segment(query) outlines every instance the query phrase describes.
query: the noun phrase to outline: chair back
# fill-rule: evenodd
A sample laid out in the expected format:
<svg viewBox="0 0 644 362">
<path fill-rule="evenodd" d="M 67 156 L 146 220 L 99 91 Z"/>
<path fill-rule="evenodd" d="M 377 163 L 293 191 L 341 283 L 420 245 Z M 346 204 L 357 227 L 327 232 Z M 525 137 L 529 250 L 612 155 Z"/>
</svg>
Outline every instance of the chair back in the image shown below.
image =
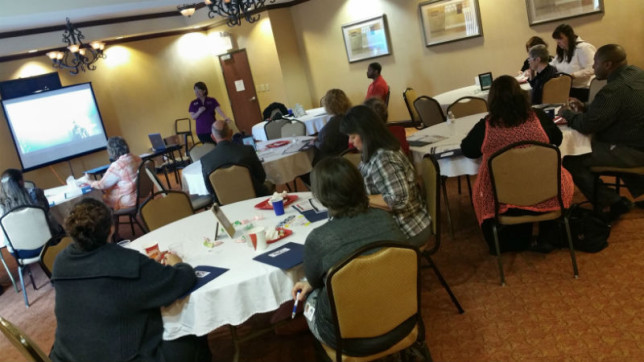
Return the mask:
<svg viewBox="0 0 644 362">
<path fill-rule="evenodd" d="M 281 138 L 288 137 L 306 136 L 306 125 L 302 122 L 298 120 L 291 120 L 283 125 L 281 129 Z"/>
<path fill-rule="evenodd" d="M 181 119 L 176 119 L 174 123 L 175 130 L 175 134 L 192 134 L 192 122 L 190 118 L 179 118 Z"/>
<path fill-rule="evenodd" d="M 29 362 L 51 362 L 48 356 L 32 341 L 30 337 L 25 334 L 9 321 L 0 316 L 0 330 L 5 336 L 22 354 Z"/>
<path fill-rule="evenodd" d="M 414 107 L 424 127 L 428 127 L 445 121 L 446 119 L 444 114 L 439 103 L 434 99 L 430 97 L 424 95 L 417 98 L 414 102 Z"/>
<path fill-rule="evenodd" d="M 48 277 L 51 278 L 53 271 L 54 262 L 57 255 L 73 242 L 72 238 L 69 236 L 64 236 L 57 244 L 53 245 L 46 243 L 40 254 L 40 264 L 43 270 Z"/>
<path fill-rule="evenodd" d="M 154 191 L 154 184 L 145 169 L 152 171 L 150 172 L 156 173 L 156 168 L 153 160 L 148 159 L 143 161 L 139 167 L 137 179 L 137 201 L 136 206 L 137 210 L 141 203 L 141 202 L 151 196 Z"/>
<path fill-rule="evenodd" d="M 559 104 L 566 103 L 569 97 L 571 87 L 572 83 L 572 78 L 570 75 L 563 73 L 558 73 L 557 75 L 546 82 L 543 87 L 542 100 L 542 104 Z"/>
<path fill-rule="evenodd" d="M 147 230 L 152 231 L 170 223 L 194 214 L 190 198 L 186 193 L 179 191 L 171 191 L 160 192 L 154 193 L 152 197 L 142 204 L 140 210 L 141 217 Z"/>
<path fill-rule="evenodd" d="M 358 167 L 361 161 L 362 153 L 357 150 L 358 149 L 352 148 L 350 148 L 342 152 L 340 156 L 350 161 L 354 166 Z"/>
<path fill-rule="evenodd" d="M 360 338 L 370 338 L 380 336 L 391 331 L 416 315 L 420 318 L 420 280 L 419 276 L 420 256 L 416 248 L 403 244 L 387 242 L 373 244 L 358 250 L 331 268 L 327 274 L 326 285 L 337 336 L 336 351 L 340 354 L 347 339 Z"/>
<path fill-rule="evenodd" d="M 431 227 L 432 233 L 435 237 L 435 243 L 432 249 L 428 250 L 429 254 L 434 254 L 438 249 L 440 245 L 440 190 L 441 182 L 440 169 L 438 163 L 433 155 L 428 154 L 423 157 L 421 173 L 426 204 L 429 215 L 431 218 Z"/>
<path fill-rule="evenodd" d="M 156 189 L 157 192 L 167 191 L 159 179 L 155 172 L 146 167 L 147 168 L 144 168 L 145 171 L 147 176 L 151 181 Z"/>
<path fill-rule="evenodd" d="M 607 84 L 607 80 L 598 80 L 597 78 L 593 78 L 591 81 L 589 88 L 589 94 L 588 103 L 592 103 L 597 93 Z"/>
<path fill-rule="evenodd" d="M 209 180 L 214 190 L 220 205 L 224 205 L 257 197 L 256 195 L 249 171 L 245 166 L 232 165 L 227 167 L 221 167 L 217 169 L 209 174 Z"/>
<path fill-rule="evenodd" d="M 410 115 L 412 122 L 420 123 L 421 121 L 419 116 L 414 106 L 414 102 L 418 97 L 415 90 L 412 88 L 406 88 L 403 94 L 403 98 L 406 106 Z"/>
<path fill-rule="evenodd" d="M 23 264 L 28 264 L 37 261 L 42 248 L 52 236 L 47 221 L 47 215 L 44 209 L 38 206 L 29 205 L 15 208 L 11 210 L 0 218 L 0 223 L 5 234 L 7 243 L 10 251 L 13 251 L 19 263 Z"/>
<path fill-rule="evenodd" d="M 557 196 L 562 206 L 560 189 L 561 169 L 561 161 L 559 149 L 555 146 L 534 141 L 523 141 L 506 146 L 493 154 L 489 159 L 488 164 L 494 195 L 497 213 L 500 203 L 522 206 L 534 205 Z"/>
<path fill-rule="evenodd" d="M 456 118 L 459 118 L 475 114 L 483 113 L 488 112 L 488 107 L 487 102 L 485 99 L 477 97 L 466 96 L 458 99 L 447 108 L 447 112 L 449 115 L 451 111 Z"/>
<path fill-rule="evenodd" d="M 277 119 L 275 120 L 270 120 L 265 124 L 264 128 L 267 140 L 277 139 L 282 137 L 282 133 L 281 128 L 286 124 L 291 122 L 286 119 Z"/>
<path fill-rule="evenodd" d="M 206 154 L 213 150 L 216 146 L 212 143 L 197 143 L 190 149 L 188 153 L 192 162 L 196 162 Z"/>
</svg>

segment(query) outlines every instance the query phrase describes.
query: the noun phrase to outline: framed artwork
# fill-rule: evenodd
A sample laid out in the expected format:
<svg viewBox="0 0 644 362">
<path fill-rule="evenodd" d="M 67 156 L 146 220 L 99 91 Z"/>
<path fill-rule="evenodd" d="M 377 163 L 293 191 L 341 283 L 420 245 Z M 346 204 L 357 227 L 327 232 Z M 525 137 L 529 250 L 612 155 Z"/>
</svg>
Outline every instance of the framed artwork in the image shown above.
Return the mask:
<svg viewBox="0 0 644 362">
<path fill-rule="evenodd" d="M 528 15 L 530 25 L 538 24 L 556 21 L 563 19 L 597 13 L 603 13 L 604 9 L 603 0 L 526 0 L 526 4 Z"/>
<path fill-rule="evenodd" d="M 419 13 L 426 47 L 476 37 L 482 36 L 482 30 L 478 0 L 431 0 L 419 4 Z"/>
<path fill-rule="evenodd" d="M 341 26 L 346 50 L 349 63 L 391 54 L 390 48 L 390 42 L 385 15 Z"/>
</svg>

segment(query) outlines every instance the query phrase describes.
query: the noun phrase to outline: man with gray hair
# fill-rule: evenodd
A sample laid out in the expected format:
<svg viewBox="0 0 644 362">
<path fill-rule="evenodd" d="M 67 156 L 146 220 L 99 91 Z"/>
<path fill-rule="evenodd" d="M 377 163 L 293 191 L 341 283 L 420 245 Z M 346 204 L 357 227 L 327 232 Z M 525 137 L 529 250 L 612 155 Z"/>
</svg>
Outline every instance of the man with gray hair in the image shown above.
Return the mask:
<svg viewBox="0 0 644 362">
<path fill-rule="evenodd" d="M 216 201 L 218 202 L 217 196 L 209 180 L 209 175 L 218 168 L 233 165 L 243 166 L 248 169 L 252 180 L 256 195 L 259 196 L 265 196 L 270 194 L 269 188 L 265 185 L 266 173 L 254 149 L 250 146 L 235 143 L 231 142 L 233 133 L 227 122 L 218 120 L 212 124 L 211 131 L 211 135 L 217 144 L 215 148 L 200 159 L 202 167 L 202 172 L 206 186 L 210 194 L 214 196 Z"/>
<path fill-rule="evenodd" d="M 556 75 L 557 69 L 549 64 L 549 53 L 546 46 L 542 45 L 535 45 L 529 49 L 528 63 L 530 68 L 530 74 L 528 82 L 529 82 L 532 88 L 531 93 L 531 104 L 536 105 L 542 103 L 543 88 L 544 84 Z"/>
<path fill-rule="evenodd" d="M 563 161 L 563 166 L 569 170 L 577 187 L 588 199 L 598 203 L 598 207 L 610 206 L 609 217 L 614 220 L 631 209 L 632 202 L 604 185 L 600 180 L 598 189 L 595 191 L 595 182 L 598 177 L 589 171 L 591 166 L 610 166 L 624 168 L 644 166 L 644 71 L 636 66 L 628 65 L 624 49 L 616 44 L 607 44 L 598 49 L 594 57 L 593 69 L 598 80 L 607 80 L 607 84 L 599 91 L 592 102 L 587 105 L 572 97 L 569 102 L 571 107 L 563 107 L 560 113 L 567 121 L 570 127 L 584 134 L 593 134 L 592 145 L 592 153 L 579 156 L 566 156 Z M 644 176 L 636 175 L 629 175 L 622 178 L 633 197 L 636 198 L 644 194 Z M 593 199 L 596 193 L 597 200 Z"/>
</svg>

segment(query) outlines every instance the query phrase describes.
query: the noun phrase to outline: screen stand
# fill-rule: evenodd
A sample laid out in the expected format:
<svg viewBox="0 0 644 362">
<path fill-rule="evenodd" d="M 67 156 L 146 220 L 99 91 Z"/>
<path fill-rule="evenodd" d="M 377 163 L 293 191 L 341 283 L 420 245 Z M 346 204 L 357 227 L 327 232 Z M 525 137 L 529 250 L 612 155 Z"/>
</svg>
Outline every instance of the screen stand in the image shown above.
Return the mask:
<svg viewBox="0 0 644 362">
<path fill-rule="evenodd" d="M 68 165 L 70 170 L 71 176 L 75 178 L 75 177 L 72 165 L 70 160 L 68 160 Z"/>
<path fill-rule="evenodd" d="M 213 241 L 216 241 L 218 237 L 219 227 L 219 222 L 217 222 L 216 225 L 216 227 L 214 239 Z"/>
</svg>

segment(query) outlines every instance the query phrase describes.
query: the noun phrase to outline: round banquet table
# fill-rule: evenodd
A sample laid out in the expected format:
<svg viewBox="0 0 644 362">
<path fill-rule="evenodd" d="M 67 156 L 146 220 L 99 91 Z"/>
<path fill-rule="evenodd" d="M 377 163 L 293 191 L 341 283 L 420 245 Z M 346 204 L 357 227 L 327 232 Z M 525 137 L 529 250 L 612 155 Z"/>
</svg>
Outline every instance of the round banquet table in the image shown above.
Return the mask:
<svg viewBox="0 0 644 362">
<path fill-rule="evenodd" d="M 304 111 L 307 113 L 303 116 L 297 117 L 292 117 L 292 119 L 296 119 L 304 123 L 306 127 L 306 135 L 312 135 L 317 134 L 324 126 L 329 121 L 331 117 L 326 111 L 324 107 L 320 107 L 318 108 L 311 109 Z M 252 132 L 253 138 L 257 141 L 266 141 L 267 139 L 266 133 L 264 127 L 268 121 L 263 121 L 252 126 Z M 285 117 L 290 119 L 290 117 Z"/>
<path fill-rule="evenodd" d="M 452 90 L 433 96 L 434 99 L 440 104 L 444 114 L 447 114 L 447 108 L 453 103 L 457 100 L 461 98 L 466 96 L 477 97 L 487 100 L 489 91 L 488 90 L 482 91 L 479 85 L 471 85 L 465 87 L 459 88 Z M 532 89 L 528 82 L 521 83 L 521 88 L 528 91 Z"/>
<path fill-rule="evenodd" d="M 452 177 L 464 175 L 476 175 L 480 166 L 480 159 L 470 159 L 460 154 L 460 144 L 474 126 L 481 118 L 485 117 L 487 113 L 481 113 L 456 119 L 452 124 L 443 122 L 421 130 L 413 134 L 407 138 L 410 143 L 410 147 L 417 170 L 421 170 L 422 158 L 427 154 L 435 154 L 437 158 L 442 176 Z M 562 157 L 569 155 L 579 155 L 591 152 L 590 137 L 566 126 L 559 126 L 563 135 L 562 143 L 559 147 Z M 412 141 L 431 142 L 430 144 L 421 146 L 412 146 Z"/>
<path fill-rule="evenodd" d="M 262 160 L 262 165 L 266 173 L 266 179 L 277 185 L 288 183 L 293 180 L 298 176 L 308 173 L 312 170 L 313 149 L 311 148 L 301 152 L 300 149 L 306 142 L 314 138 L 309 136 L 302 136 L 298 137 L 290 137 L 260 142 L 256 145 L 258 157 Z M 209 195 L 203 176 L 201 162 L 197 161 L 185 167 L 182 171 L 182 186 L 183 190 L 191 194 L 204 195 Z M 268 148 L 267 145 L 284 140 L 288 140 L 290 144 L 275 148 Z"/>
<path fill-rule="evenodd" d="M 187 297 L 178 301 L 167 307 L 162 308 L 164 330 L 163 339 L 170 340 L 193 334 L 199 336 L 204 335 L 219 327 L 229 324 L 234 326 L 239 325 L 255 314 L 276 310 L 283 303 L 291 299 L 291 289 L 295 283 L 305 276 L 302 264 L 285 271 L 252 259 L 259 254 L 246 244 L 235 241 L 245 233 L 239 225 L 233 239 L 221 231 L 217 240 L 224 243 L 211 249 L 203 245 L 204 237 L 214 238 L 216 223 L 215 217 L 211 211 L 204 211 L 164 226 L 142 236 L 125 246 L 144 253 L 144 247 L 157 242 L 160 250 L 175 250 L 186 262 L 194 267 L 202 265 L 230 269 L 195 291 Z M 221 207 L 230 222 L 249 220 L 254 226 L 273 227 L 290 215 L 300 216 L 299 212 L 289 206 L 285 208 L 285 215 L 275 216 L 273 210 L 261 210 L 253 206 L 268 198 L 261 197 L 228 205 Z M 303 244 L 311 230 L 327 221 L 323 220 L 318 222 L 289 227 L 294 234 L 269 245 L 267 251 L 280 247 L 289 242 Z M 293 194 L 299 197 L 296 203 L 311 197 L 309 192 Z"/>
</svg>

